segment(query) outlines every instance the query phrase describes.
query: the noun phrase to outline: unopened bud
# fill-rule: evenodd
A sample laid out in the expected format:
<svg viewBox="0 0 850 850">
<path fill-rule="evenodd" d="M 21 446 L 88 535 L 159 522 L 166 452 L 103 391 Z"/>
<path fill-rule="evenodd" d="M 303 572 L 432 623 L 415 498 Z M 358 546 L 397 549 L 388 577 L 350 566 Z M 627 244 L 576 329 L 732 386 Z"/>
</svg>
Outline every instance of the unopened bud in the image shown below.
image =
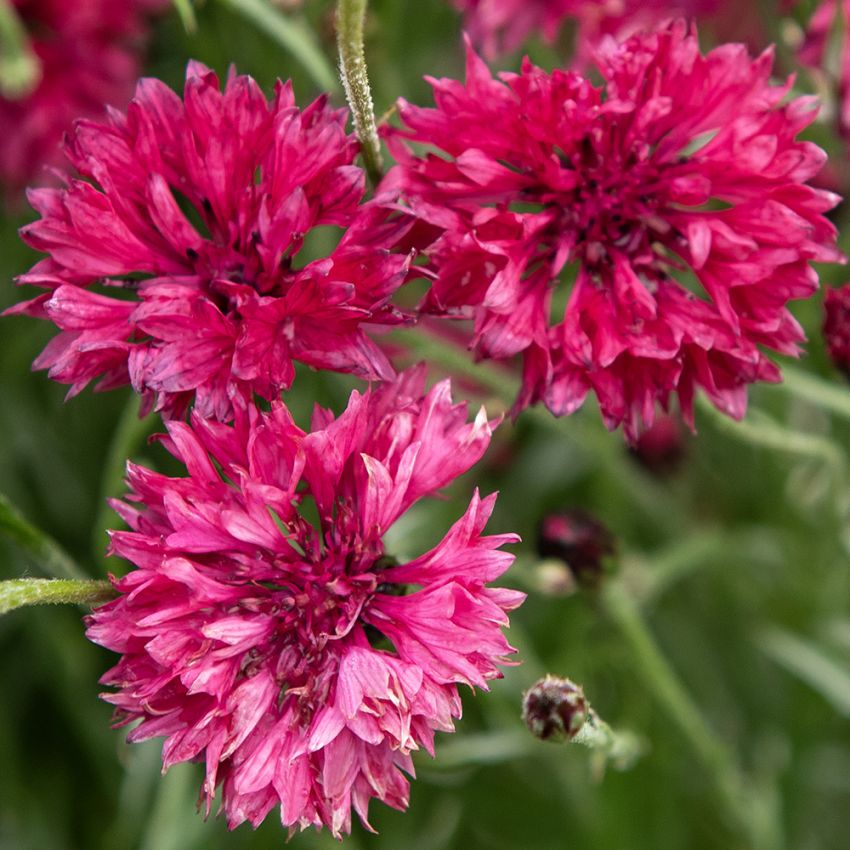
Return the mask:
<svg viewBox="0 0 850 850">
<path fill-rule="evenodd" d="M 598 587 L 605 570 L 604 560 L 615 553 L 615 539 L 609 529 L 585 511 L 577 509 L 548 514 L 541 522 L 538 537 L 538 554 L 544 558 L 556 558 L 566 563 L 578 583 L 585 587 Z"/>
<path fill-rule="evenodd" d="M 562 742 L 574 739 L 586 722 L 590 712 L 590 707 L 581 688 L 569 679 L 547 676 L 533 685 L 523 696 L 523 719 L 533 735 L 541 740 L 555 742 Z"/>
<path fill-rule="evenodd" d="M 642 432 L 630 449 L 632 456 L 651 473 L 658 476 L 668 475 L 676 471 L 685 456 L 685 443 L 682 425 L 676 417 L 668 414 L 659 414 L 653 424 Z"/>
<path fill-rule="evenodd" d="M 575 577 L 568 567 L 561 559 L 549 558 L 541 561 L 535 566 L 533 575 L 535 584 L 540 593 L 548 596 L 563 597 L 574 594 L 577 589 Z"/>
</svg>

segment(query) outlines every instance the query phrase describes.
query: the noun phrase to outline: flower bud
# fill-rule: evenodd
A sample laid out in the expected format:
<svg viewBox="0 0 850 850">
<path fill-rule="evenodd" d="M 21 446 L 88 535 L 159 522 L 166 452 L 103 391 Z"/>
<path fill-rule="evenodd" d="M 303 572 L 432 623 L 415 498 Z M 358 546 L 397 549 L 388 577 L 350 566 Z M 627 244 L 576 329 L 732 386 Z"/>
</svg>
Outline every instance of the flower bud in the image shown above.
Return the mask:
<svg viewBox="0 0 850 850">
<path fill-rule="evenodd" d="M 538 554 L 543 558 L 556 558 L 566 563 L 578 583 L 585 587 L 597 587 L 605 570 L 603 560 L 615 553 L 615 539 L 609 529 L 591 515 L 578 508 L 549 514 L 543 518 L 539 528 L 538 541 Z"/>
<path fill-rule="evenodd" d="M 555 597 L 565 597 L 574 594 L 577 590 L 576 579 L 572 572 L 562 560 L 557 558 L 549 558 L 540 561 L 534 566 L 533 576 L 535 587 L 543 595 Z"/>
<path fill-rule="evenodd" d="M 642 432 L 630 449 L 632 456 L 649 472 L 658 476 L 673 474 L 680 465 L 685 455 L 684 433 L 680 421 L 674 416 L 667 414 L 659 414 L 653 424 Z"/>
<path fill-rule="evenodd" d="M 541 740 L 561 743 L 573 739 L 585 724 L 591 710 L 582 688 L 570 680 L 549 675 L 535 683 L 524 695 L 522 716 L 524 721 L 533 735 Z"/>
<path fill-rule="evenodd" d="M 828 289 L 825 296 L 824 305 L 825 314 L 823 328 L 824 339 L 827 351 L 835 366 L 850 378 L 850 284 L 838 288 Z"/>
</svg>

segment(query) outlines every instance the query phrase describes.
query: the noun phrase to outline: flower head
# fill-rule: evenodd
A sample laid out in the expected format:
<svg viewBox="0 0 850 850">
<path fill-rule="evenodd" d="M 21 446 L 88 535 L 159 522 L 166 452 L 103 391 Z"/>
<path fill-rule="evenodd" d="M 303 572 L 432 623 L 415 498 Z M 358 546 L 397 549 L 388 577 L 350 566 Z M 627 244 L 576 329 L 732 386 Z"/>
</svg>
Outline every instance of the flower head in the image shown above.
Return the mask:
<svg viewBox="0 0 850 850">
<path fill-rule="evenodd" d="M 470 49 L 466 82 L 433 80 L 436 108 L 399 104 L 404 127 L 388 134 L 399 165 L 388 179 L 400 187 L 413 214 L 443 231 L 427 250 L 435 279 L 422 308 L 443 315 L 475 318 L 473 346 L 478 356 L 497 358 L 524 355 L 524 379 L 517 409 L 542 399 L 555 415 L 570 414 L 594 391 L 608 427 L 624 423 L 629 440 L 677 393 L 685 419 L 691 422 L 694 391 L 700 386 L 716 406 L 736 418 L 744 415 L 748 383 L 779 380 L 779 371 L 761 349 L 795 355 L 804 333 L 786 308 L 788 300 L 810 296 L 818 283 L 809 261 L 838 261 L 834 228 L 822 214 L 836 204 L 837 196 L 805 184 L 821 168 L 826 155 L 815 145 L 795 138 L 816 114 L 811 97 L 783 101 L 791 86 L 771 84 L 772 52 L 751 59 L 743 45 L 728 44 L 701 56 L 695 34 L 680 21 L 659 32 L 634 37 L 600 56 L 601 88 L 572 72 L 547 73 L 526 61 L 520 74 L 504 73 L 497 80 Z M 417 156 L 407 145 L 408 140 L 432 146 L 440 155 Z"/>
<path fill-rule="evenodd" d="M 366 825 L 369 800 L 374 797 L 398 809 L 407 806 L 411 752 L 422 747 L 433 754 L 434 731 L 450 731 L 461 710 L 457 684 L 486 688 L 512 650 L 501 633 L 509 612 L 523 601 L 521 592 L 486 586 L 506 570 L 514 556 L 498 550 L 516 535 L 481 536 L 495 499 L 474 497 L 465 514 L 430 552 L 400 563 L 387 556 L 381 536 L 414 502 L 446 485 L 478 460 L 489 442 L 491 426 L 483 412 L 468 424 L 465 405 L 452 405 L 448 381 L 437 385 L 423 397 L 424 372 L 415 369 L 367 395 L 352 394 L 347 410 L 337 419 L 318 409 L 309 435 L 300 430 L 279 401 L 268 414 L 238 406 L 233 426 L 194 416 L 192 424 L 170 422 L 167 444 L 188 469 L 187 478 L 171 478 L 129 464 L 130 503 L 115 504 L 133 531 L 112 533 L 112 550 L 137 566 L 114 584 L 121 596 L 93 612 L 87 636 L 123 656 L 101 681 L 117 690 L 103 697 L 115 705 L 118 723 L 142 720 L 128 735 L 131 742 L 164 735 L 163 766 L 189 760 L 203 761 L 207 770 L 202 792 L 208 810 L 219 785 L 229 827 L 247 820 L 256 826 L 279 803 L 284 826 L 326 825 L 335 834 L 349 831 L 352 806 Z"/>
<path fill-rule="evenodd" d="M 363 171 L 353 164 L 358 142 L 345 132 L 346 111 L 331 109 L 323 96 L 304 110 L 297 109 L 290 84 L 279 84 L 270 102 L 250 77 L 231 74 L 222 92 L 213 72 L 193 62 L 187 72 L 184 101 L 158 80 L 142 79 L 126 115 L 112 111 L 108 123 L 78 122 L 66 154 L 83 179 L 71 179 L 65 188 L 32 190 L 29 197 L 42 218 L 22 230 L 24 241 L 49 255 L 18 280 L 46 288 L 49 292 L 13 309 L 51 320 L 61 329 L 34 364 L 76 392 L 100 375 L 99 389 L 129 383 L 167 417 L 179 416 L 192 400 L 201 415 L 226 420 L 231 416 L 233 393 L 251 390 L 270 400 L 293 382 L 295 361 L 375 379 L 390 379 L 394 373 L 387 359 L 361 328 L 364 322 L 399 320 L 387 300 L 404 279 L 408 259 L 387 250 L 398 230 L 375 205 L 358 206 L 364 191 Z M 312 250 L 338 228 L 345 229 L 335 250 L 304 258 L 312 239 Z"/>
<path fill-rule="evenodd" d="M 145 13 L 166 6 L 165 0 L 127 0 L 121 3 L 110 0 L 11 0 L 29 40 L 29 49 L 37 62 L 30 90 L 0 98 L 0 126 L 7 128 L 0 139 L 0 181 L 9 193 L 17 193 L 47 165 L 55 165 L 61 160 L 60 145 L 62 135 L 77 117 L 102 115 L 106 105 L 122 106 L 129 100 L 139 67 L 139 47 L 145 36 Z"/>
</svg>

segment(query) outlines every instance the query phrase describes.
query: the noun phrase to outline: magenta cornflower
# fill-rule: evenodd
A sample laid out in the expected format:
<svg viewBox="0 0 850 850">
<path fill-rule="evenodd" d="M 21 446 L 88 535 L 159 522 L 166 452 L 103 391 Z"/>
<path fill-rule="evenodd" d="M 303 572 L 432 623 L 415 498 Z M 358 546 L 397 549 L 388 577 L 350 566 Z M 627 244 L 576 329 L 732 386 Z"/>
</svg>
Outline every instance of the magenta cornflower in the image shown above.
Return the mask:
<svg viewBox="0 0 850 850">
<path fill-rule="evenodd" d="M 386 551 L 382 537 L 415 502 L 445 486 L 479 459 L 490 441 L 491 425 L 483 411 L 468 424 L 465 404 L 453 405 L 447 380 L 423 395 L 424 370 L 416 369 L 362 396 L 355 392 L 339 419 L 317 408 L 311 434 L 299 430 L 280 401 L 267 414 L 238 404 L 233 426 L 193 416 L 191 425 L 171 421 L 166 446 L 187 466 L 188 478 L 172 478 L 129 464 L 130 503 L 114 505 L 133 530 L 112 533 L 112 551 L 137 567 L 113 583 L 121 595 L 90 615 L 87 635 L 123 657 L 101 680 L 117 690 L 103 697 L 115 706 L 118 725 L 140 720 L 127 737 L 134 742 L 164 735 L 163 767 L 190 760 L 206 764 L 202 796 L 208 812 L 218 789 L 230 829 L 247 820 L 256 827 L 277 804 L 284 827 L 326 826 L 336 835 L 349 831 L 352 807 L 368 829 L 368 803 L 374 797 L 400 810 L 408 805 L 411 752 L 423 748 L 433 755 L 434 731 L 450 731 L 461 710 L 458 683 L 486 689 L 513 650 L 500 631 L 525 594 L 489 586 L 514 560 L 501 546 L 519 539 L 513 534 L 481 536 L 496 496 L 480 499 L 477 490 L 465 514 L 433 549 L 419 556 Z"/>
<path fill-rule="evenodd" d="M 12 0 L 12 6 L 27 33 L 30 49 L 39 63 L 34 88 L 18 97 L 0 97 L 0 126 L 7 129 L 0 139 L 0 181 L 10 195 L 18 192 L 34 178 L 38 179 L 46 165 L 57 165 L 61 160 L 60 144 L 63 134 L 77 117 L 103 115 L 106 105 L 123 106 L 130 98 L 139 68 L 139 54 L 146 35 L 145 13 L 167 7 L 167 0 Z"/>
<path fill-rule="evenodd" d="M 433 80 L 436 109 L 399 103 L 404 128 L 386 133 L 399 165 L 388 180 L 400 188 L 413 214 L 443 232 L 426 250 L 435 279 L 422 309 L 475 321 L 472 345 L 477 357 L 508 358 L 522 353 L 525 377 L 515 410 L 541 400 L 556 416 L 574 412 L 593 391 L 609 429 L 622 423 L 631 441 L 676 394 L 686 421 L 692 424 L 694 393 L 700 387 L 717 407 L 737 419 L 745 413 L 748 383 L 779 380 L 781 373 L 762 348 L 796 356 L 803 332 L 786 307 L 788 300 L 810 296 L 819 283 L 809 261 L 839 261 L 834 227 L 822 214 L 837 204 L 838 196 L 805 184 L 820 170 L 826 155 L 818 146 L 795 138 L 816 116 L 813 98 L 785 99 L 791 84 L 771 84 L 772 51 L 752 60 L 743 45 L 727 44 L 701 56 L 695 33 L 680 21 L 657 33 L 636 36 L 619 46 L 611 43 L 600 66 L 604 84 L 597 88 L 576 73 L 556 70 L 551 75 L 525 61 L 521 72 L 494 76 L 470 48 L 466 81 Z M 407 141 L 428 144 L 437 154 L 417 155 Z"/>
<path fill-rule="evenodd" d="M 708 15 L 716 11 L 722 0 L 453 0 L 455 6 L 465 14 L 465 26 L 473 41 L 490 58 L 518 49 L 533 34 L 552 44 L 569 21 L 576 27 L 576 47 L 575 64 L 580 67 L 586 65 L 602 37 L 608 35 L 623 39 L 643 29 L 650 29 L 676 16 L 693 16 Z"/>
<path fill-rule="evenodd" d="M 52 320 L 61 330 L 34 363 L 76 393 L 98 376 L 100 390 L 128 383 L 144 397 L 143 410 L 153 407 L 167 417 L 180 416 L 192 401 L 201 415 L 226 421 L 231 415 L 233 393 L 252 391 L 270 400 L 293 383 L 295 360 L 316 368 L 353 373 L 367 379 L 390 379 L 394 373 L 388 360 L 362 328 L 365 322 L 393 323 L 400 319 L 388 300 L 404 279 L 409 258 L 387 250 L 398 230 L 375 204 L 361 204 L 365 175 L 353 162 L 359 146 L 345 131 L 346 111 L 330 108 L 324 95 L 302 111 L 295 104 L 291 85 L 279 83 L 270 102 L 250 77 L 231 74 L 222 92 L 215 74 L 195 62 L 189 65 L 183 100 L 157 79 L 142 79 L 126 115 L 112 111 L 107 123 L 80 121 L 67 145 L 67 158 L 84 179 L 71 178 L 66 188 L 33 190 L 29 199 L 42 218 L 21 230 L 25 242 L 49 255 L 18 281 L 46 288 L 48 292 L 11 310 Z M 340 241 L 329 253 L 315 247 L 342 230 Z"/>
</svg>

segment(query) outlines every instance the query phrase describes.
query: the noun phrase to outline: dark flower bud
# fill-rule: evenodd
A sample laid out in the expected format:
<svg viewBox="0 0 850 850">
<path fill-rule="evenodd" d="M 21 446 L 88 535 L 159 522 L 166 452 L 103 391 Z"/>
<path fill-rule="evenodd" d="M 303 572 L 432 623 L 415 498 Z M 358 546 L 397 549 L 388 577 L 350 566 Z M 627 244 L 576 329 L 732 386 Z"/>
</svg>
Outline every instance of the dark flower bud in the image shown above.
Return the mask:
<svg viewBox="0 0 850 850">
<path fill-rule="evenodd" d="M 825 296 L 824 305 L 825 314 L 823 328 L 824 339 L 827 351 L 835 366 L 843 372 L 846 376 L 850 377 L 850 284 L 838 288 L 828 289 Z"/>
<path fill-rule="evenodd" d="M 555 742 L 561 742 L 572 740 L 586 723 L 591 709 L 582 688 L 568 679 L 548 675 L 536 683 L 523 695 L 523 719 L 533 735 L 541 740 Z"/>
<path fill-rule="evenodd" d="M 588 513 L 579 508 L 547 514 L 540 524 L 538 536 L 538 554 L 543 558 L 556 558 L 566 563 L 578 583 L 585 587 L 597 587 L 605 571 L 603 560 L 615 553 L 615 538 L 608 528 Z"/>
<path fill-rule="evenodd" d="M 677 417 L 667 414 L 659 414 L 650 428 L 645 429 L 629 449 L 633 457 L 652 474 L 660 476 L 669 475 L 677 470 L 685 456 L 685 438 L 681 423 Z"/>
</svg>

